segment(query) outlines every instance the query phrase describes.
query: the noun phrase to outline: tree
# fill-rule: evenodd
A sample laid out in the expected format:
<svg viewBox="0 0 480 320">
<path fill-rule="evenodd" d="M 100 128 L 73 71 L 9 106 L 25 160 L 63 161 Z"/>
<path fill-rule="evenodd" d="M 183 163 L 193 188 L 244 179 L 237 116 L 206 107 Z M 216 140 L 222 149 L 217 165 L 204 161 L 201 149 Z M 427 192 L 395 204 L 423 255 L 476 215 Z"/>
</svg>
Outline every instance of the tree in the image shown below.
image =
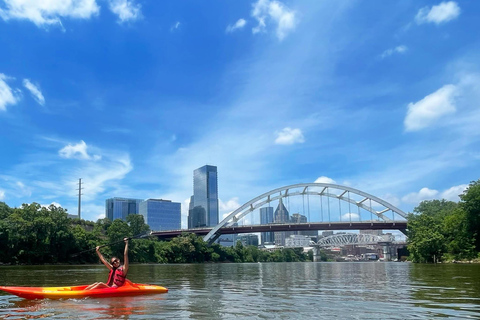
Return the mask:
<svg viewBox="0 0 480 320">
<path fill-rule="evenodd" d="M 410 214 L 408 217 L 408 235 L 407 246 L 412 258 L 413 262 L 435 262 L 440 259 L 445 250 L 444 243 L 444 237 L 441 231 L 441 224 L 430 215 L 421 213 L 423 214 L 418 215 Z"/>
<path fill-rule="evenodd" d="M 473 239 L 474 237 L 474 242 L 477 252 L 480 251 L 480 178 L 479 180 L 471 182 L 468 187 L 460 197 L 461 199 L 461 204 L 460 204 L 465 211 L 468 224 L 468 231 Z"/>
<path fill-rule="evenodd" d="M 127 223 L 130 227 L 133 235 L 139 235 L 148 233 L 150 231 L 150 227 L 146 224 L 145 223 L 143 215 L 137 214 L 129 214 L 126 219 Z"/>
</svg>

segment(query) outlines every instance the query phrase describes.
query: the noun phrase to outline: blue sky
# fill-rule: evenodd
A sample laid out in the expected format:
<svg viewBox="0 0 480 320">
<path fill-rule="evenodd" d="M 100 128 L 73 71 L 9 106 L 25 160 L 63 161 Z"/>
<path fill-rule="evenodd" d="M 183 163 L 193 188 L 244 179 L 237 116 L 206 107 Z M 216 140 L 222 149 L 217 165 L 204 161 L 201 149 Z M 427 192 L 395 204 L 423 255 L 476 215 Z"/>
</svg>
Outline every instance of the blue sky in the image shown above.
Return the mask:
<svg viewBox="0 0 480 320">
<path fill-rule="evenodd" d="M 225 214 L 262 193 L 291 184 L 310 182 L 328 182 L 351 186 L 379 197 L 409 212 L 422 200 L 444 198 L 455 201 L 470 181 L 480 178 L 480 108 L 479 1 L 288 1 L 258 0 L 250 1 L 52 0 L 42 4 L 38 1 L 0 0 L 0 200 L 15 208 L 23 203 L 58 204 L 76 214 L 78 177 L 84 181 L 82 216 L 92 221 L 104 216 L 104 200 L 111 197 L 160 198 L 181 202 L 185 227 L 187 202 L 193 190 L 193 170 L 206 164 L 218 166 L 221 213 Z"/>
</svg>

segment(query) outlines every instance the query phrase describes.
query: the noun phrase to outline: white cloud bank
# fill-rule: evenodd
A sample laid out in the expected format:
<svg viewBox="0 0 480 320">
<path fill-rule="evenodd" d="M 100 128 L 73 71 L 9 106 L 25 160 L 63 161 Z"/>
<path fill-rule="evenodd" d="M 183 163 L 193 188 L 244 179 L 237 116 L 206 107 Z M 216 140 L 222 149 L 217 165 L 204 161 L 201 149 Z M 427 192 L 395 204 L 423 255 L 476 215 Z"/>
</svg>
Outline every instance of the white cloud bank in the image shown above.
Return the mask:
<svg viewBox="0 0 480 320">
<path fill-rule="evenodd" d="M 19 100 L 19 97 L 16 95 L 14 90 L 7 84 L 6 80 L 10 79 L 4 74 L 0 73 L 0 111 L 6 111 L 7 105 L 12 105 L 16 104 Z"/>
<path fill-rule="evenodd" d="M 459 197 L 468 186 L 467 184 L 461 184 L 463 185 L 454 186 L 442 192 L 424 187 L 418 192 L 410 193 L 403 197 L 402 201 L 407 203 L 416 204 L 420 203 L 422 201 L 426 200 L 443 199 L 456 202 L 460 200 Z"/>
<path fill-rule="evenodd" d="M 460 14 L 461 10 L 457 3 L 453 1 L 449 1 L 447 2 L 443 2 L 437 5 L 431 7 L 425 7 L 419 10 L 415 18 L 416 24 L 430 23 L 441 24 L 452 20 L 457 18 Z"/>
<path fill-rule="evenodd" d="M 125 0 L 110 0 L 109 7 L 111 11 L 117 15 L 119 19 L 119 23 L 123 23 L 125 22 L 138 20 L 142 17 L 141 12 L 141 5 L 137 4 L 133 1 Z"/>
<path fill-rule="evenodd" d="M 225 32 L 230 33 L 236 30 L 241 29 L 246 25 L 246 20 L 244 19 L 240 19 L 233 25 L 228 25 Z"/>
<path fill-rule="evenodd" d="M 404 121 L 405 131 L 417 131 L 426 128 L 443 116 L 456 112 L 455 102 L 455 98 L 458 94 L 457 86 L 450 84 L 448 84 L 417 102 L 413 103 L 409 103 L 407 114 Z"/>
<path fill-rule="evenodd" d="M 62 25 L 60 18 L 68 18 L 87 19 L 99 13 L 100 9 L 95 0 L 60 0 L 38 1 L 12 0 L 4 0 L 5 5 L 4 9 L 0 9 L 0 17 L 7 22 L 10 19 L 29 20 L 38 26 L 53 25 L 57 24 Z"/>
<path fill-rule="evenodd" d="M 408 47 L 404 45 L 400 45 L 392 49 L 388 49 L 384 51 L 381 55 L 381 57 L 382 59 L 387 57 L 391 56 L 391 55 L 396 53 L 401 54 L 405 53 L 408 49 Z"/>
<path fill-rule="evenodd" d="M 99 160 L 101 157 L 97 155 L 90 156 L 87 151 L 88 145 L 82 140 L 77 144 L 73 145 L 69 144 L 60 150 L 59 151 L 59 155 L 64 158 L 71 159 L 71 158 L 83 160 Z"/>
<path fill-rule="evenodd" d="M 3 201 L 5 198 L 5 191 L 4 191 L 0 189 L 0 201 Z"/>
<path fill-rule="evenodd" d="M 287 127 L 280 131 L 281 132 L 276 132 L 277 137 L 275 140 L 275 144 L 285 145 L 289 145 L 297 143 L 304 143 L 305 140 L 303 134 L 301 130 L 297 128 L 296 129 L 292 129 L 288 127 Z"/>
<path fill-rule="evenodd" d="M 294 30 L 297 23 L 297 19 L 295 11 L 291 10 L 282 3 L 274 0 L 258 0 L 253 6 L 251 16 L 258 21 L 258 25 L 252 29 L 252 33 L 266 32 L 267 23 L 273 22 L 276 26 L 276 36 L 281 42 L 290 32 Z"/>
<path fill-rule="evenodd" d="M 52 25 L 58 25 L 63 27 L 61 20 L 66 18 L 83 19 L 89 19 L 94 16 L 97 16 L 100 12 L 100 7 L 95 0 L 50 0 L 46 1 L 24 0 L 2 0 L 5 4 L 3 8 L 0 8 L 0 18 L 6 21 L 11 19 L 28 20 L 32 22 L 39 27 L 44 27 Z M 109 9 L 118 16 L 120 23 L 137 20 L 141 18 L 141 6 L 133 0 L 108 0 Z"/>
<path fill-rule="evenodd" d="M 28 89 L 34 98 L 37 102 L 38 103 L 43 106 L 45 105 L 45 99 L 43 95 L 38 86 L 34 85 L 29 79 L 24 79 L 23 82 L 24 87 Z"/>
</svg>

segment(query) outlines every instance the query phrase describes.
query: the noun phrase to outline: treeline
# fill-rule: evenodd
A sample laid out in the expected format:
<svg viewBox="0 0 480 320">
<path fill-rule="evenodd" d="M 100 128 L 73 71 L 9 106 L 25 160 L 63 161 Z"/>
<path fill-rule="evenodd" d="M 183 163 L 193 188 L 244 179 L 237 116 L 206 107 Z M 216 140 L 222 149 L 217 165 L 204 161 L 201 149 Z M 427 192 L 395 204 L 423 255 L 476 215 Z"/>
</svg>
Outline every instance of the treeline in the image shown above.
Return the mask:
<svg viewBox="0 0 480 320">
<path fill-rule="evenodd" d="M 127 221 L 103 219 L 94 222 L 68 218 L 66 210 L 52 205 L 47 208 L 36 203 L 30 204 L 25 204 L 20 208 L 12 208 L 0 201 L 0 263 L 13 264 L 97 263 L 99 260 L 94 250 L 83 252 L 100 245 L 116 242 L 119 243 L 100 249 L 105 256 L 117 256 L 122 257 L 124 244 L 121 240 L 125 237 L 149 234 L 149 226 L 144 223 L 143 215 L 127 215 Z M 304 254 L 301 249 L 284 249 L 271 252 L 262 251 L 253 246 L 244 246 L 239 242 L 233 247 L 223 247 L 217 244 L 207 245 L 202 238 L 192 234 L 186 234 L 169 241 L 160 241 L 155 237 L 149 236 L 132 240 L 129 246 L 129 258 L 131 262 L 146 263 L 191 263 L 214 262 L 265 262 L 302 261 L 313 260 L 313 256 Z"/>
<path fill-rule="evenodd" d="M 445 200 L 434 200 L 421 202 L 408 217 L 408 224 L 407 241 L 410 258 L 413 262 L 431 262 L 461 260 L 470 260 L 480 257 L 480 180 L 470 182 L 468 188 L 460 195 L 460 199 L 459 203 Z"/>
</svg>

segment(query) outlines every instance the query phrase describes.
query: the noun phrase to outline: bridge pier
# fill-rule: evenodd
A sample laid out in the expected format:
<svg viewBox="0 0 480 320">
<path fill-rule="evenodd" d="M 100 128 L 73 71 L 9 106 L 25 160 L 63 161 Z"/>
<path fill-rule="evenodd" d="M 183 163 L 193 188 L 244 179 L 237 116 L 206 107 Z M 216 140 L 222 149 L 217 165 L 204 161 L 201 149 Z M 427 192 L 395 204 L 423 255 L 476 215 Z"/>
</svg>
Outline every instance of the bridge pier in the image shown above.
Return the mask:
<svg viewBox="0 0 480 320">
<path fill-rule="evenodd" d="M 317 262 L 321 261 L 320 252 L 320 247 L 318 246 L 313 246 L 313 262 Z"/>
</svg>

